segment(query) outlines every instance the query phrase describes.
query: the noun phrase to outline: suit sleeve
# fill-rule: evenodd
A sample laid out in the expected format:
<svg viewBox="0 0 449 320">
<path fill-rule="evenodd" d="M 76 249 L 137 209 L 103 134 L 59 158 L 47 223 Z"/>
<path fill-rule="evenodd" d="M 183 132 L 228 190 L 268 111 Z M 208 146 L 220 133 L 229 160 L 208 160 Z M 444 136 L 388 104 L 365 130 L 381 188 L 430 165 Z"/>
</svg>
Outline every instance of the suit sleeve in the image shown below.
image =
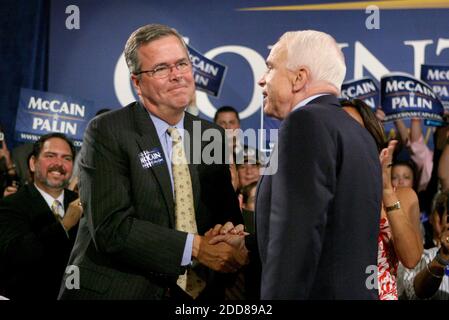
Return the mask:
<svg viewBox="0 0 449 320">
<path fill-rule="evenodd" d="M 327 214 L 333 200 L 336 180 L 336 164 L 337 152 L 335 144 L 327 128 L 316 115 L 305 110 L 291 114 L 284 122 L 279 132 L 278 155 L 278 166 L 277 171 L 272 178 L 272 192 L 267 259 L 262 281 L 262 298 L 267 299 L 307 299 L 313 283 L 323 245 L 325 228 L 329 218 Z"/>
<path fill-rule="evenodd" d="M 176 276 L 182 273 L 181 261 L 187 234 L 139 218 L 136 214 L 133 205 L 133 195 L 130 176 L 130 167 L 128 155 L 120 146 L 120 139 L 114 134 L 121 134 L 121 129 L 116 127 L 112 131 L 112 125 L 100 124 L 93 120 L 86 131 L 83 146 L 80 167 L 80 193 L 82 201 L 85 205 L 84 211 L 89 229 L 97 250 L 107 255 L 119 263 L 153 276 L 157 275 Z"/>
<path fill-rule="evenodd" d="M 24 211 L 27 208 L 22 208 L 16 203 L 3 200 L 0 205 L 0 260 L 2 264 L 7 265 L 13 270 L 16 268 L 22 268 L 27 265 L 29 266 L 36 262 L 40 261 L 44 255 L 51 251 L 57 254 L 66 246 L 69 241 L 62 226 L 56 220 L 52 223 L 44 225 L 38 229 L 32 227 L 28 217 L 28 213 Z"/>
</svg>

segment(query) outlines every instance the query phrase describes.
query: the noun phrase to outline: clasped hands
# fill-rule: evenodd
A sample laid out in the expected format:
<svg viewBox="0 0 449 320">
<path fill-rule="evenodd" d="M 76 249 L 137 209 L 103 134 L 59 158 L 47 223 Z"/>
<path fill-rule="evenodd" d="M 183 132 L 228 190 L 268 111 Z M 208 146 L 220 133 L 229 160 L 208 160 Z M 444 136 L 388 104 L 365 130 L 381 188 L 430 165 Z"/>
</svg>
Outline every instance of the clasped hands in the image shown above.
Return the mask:
<svg viewBox="0 0 449 320">
<path fill-rule="evenodd" d="M 204 236 L 195 235 L 193 243 L 193 249 L 192 254 L 194 258 L 204 265 L 213 270 L 226 273 L 233 273 L 249 262 L 248 251 L 245 245 L 245 236 L 249 234 L 244 231 L 244 226 L 240 224 L 235 227 L 230 221 L 223 225 L 218 224 L 213 228 L 206 232 Z"/>
</svg>

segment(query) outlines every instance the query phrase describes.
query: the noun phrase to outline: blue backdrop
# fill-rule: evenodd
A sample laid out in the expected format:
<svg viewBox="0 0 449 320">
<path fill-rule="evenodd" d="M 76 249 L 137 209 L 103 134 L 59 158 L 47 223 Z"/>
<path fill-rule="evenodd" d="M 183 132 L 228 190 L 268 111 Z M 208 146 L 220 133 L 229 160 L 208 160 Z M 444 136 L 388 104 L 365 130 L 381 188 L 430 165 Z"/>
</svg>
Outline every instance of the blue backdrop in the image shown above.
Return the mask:
<svg viewBox="0 0 449 320">
<path fill-rule="evenodd" d="M 227 74 L 219 98 L 208 97 L 203 93 L 197 93 L 197 101 L 202 117 L 210 119 L 216 108 L 225 104 L 234 106 L 240 111 L 243 129 L 260 126 L 260 106 L 262 99 L 260 90 L 256 84 L 265 68 L 264 61 L 269 52 L 269 46 L 277 41 L 280 35 L 288 30 L 315 29 L 331 33 L 341 45 L 347 61 L 347 80 L 364 76 L 370 76 L 377 80 L 386 73 L 396 71 L 407 72 L 419 77 L 421 63 L 436 64 L 449 64 L 449 17 L 448 0 L 424 9 L 414 7 L 415 1 L 400 1 L 402 8 L 389 10 L 380 6 L 380 29 L 368 29 L 365 24 L 370 15 L 365 12 L 365 7 L 357 8 L 357 2 L 334 1 L 307 1 L 306 4 L 318 4 L 310 10 L 293 0 L 276 1 L 272 0 L 245 1 L 241 0 L 213 1 L 209 0 L 159 1 L 137 0 L 124 1 L 60 0 L 51 2 L 48 65 L 48 91 L 94 101 L 96 110 L 107 107 L 116 108 L 134 99 L 125 64 L 121 57 L 124 45 L 130 33 L 140 26 L 149 23 L 163 23 L 174 27 L 187 38 L 189 44 L 207 56 L 227 66 Z M 66 29 L 66 7 L 70 5 L 77 5 L 80 11 L 80 29 Z M 244 8 L 265 8 L 273 5 L 283 5 L 285 9 L 249 10 Z M 342 10 L 329 10 L 329 2 L 342 6 Z M 43 46 L 40 42 L 33 41 L 35 46 Z M 22 41 L 24 47 L 30 42 Z M 381 3 L 372 0 L 373 5 Z M 393 0 L 388 3 L 400 3 Z"/>
<path fill-rule="evenodd" d="M 7 144 L 11 150 L 14 145 L 13 138 L 20 91 L 21 87 L 43 90 L 47 90 L 47 79 L 48 45 L 50 4 L 48 0 L 2 0 L 0 10 L 0 124 L 5 132 Z"/>
</svg>

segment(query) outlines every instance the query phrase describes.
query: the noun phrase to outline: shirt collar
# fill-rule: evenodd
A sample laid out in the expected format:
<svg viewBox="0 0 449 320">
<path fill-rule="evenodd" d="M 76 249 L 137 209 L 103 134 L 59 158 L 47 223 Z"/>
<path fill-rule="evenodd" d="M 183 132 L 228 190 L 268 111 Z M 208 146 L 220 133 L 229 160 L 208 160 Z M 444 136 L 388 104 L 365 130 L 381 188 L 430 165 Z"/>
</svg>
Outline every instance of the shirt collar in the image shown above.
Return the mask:
<svg viewBox="0 0 449 320">
<path fill-rule="evenodd" d="M 299 102 L 292 110 L 293 111 L 302 107 L 309 103 L 311 101 L 321 96 L 328 95 L 330 94 L 317 94 L 312 96 L 311 96 Z"/>
<path fill-rule="evenodd" d="M 39 188 L 35 183 L 34 185 L 36 188 L 40 193 L 41 194 L 51 210 L 52 206 L 52 205 L 54 201 L 54 200 L 58 200 L 60 203 L 63 209 L 64 209 L 64 188 L 63 190 L 58 198 L 55 199 L 55 198 L 43 190 Z"/>
<path fill-rule="evenodd" d="M 168 123 L 154 115 L 148 111 L 148 112 L 157 132 L 160 141 L 164 136 L 165 133 L 166 135 L 168 127 L 172 127 Z M 182 136 L 183 136 L 184 124 L 184 112 L 182 117 L 178 123 L 174 125 L 179 131 L 181 135 Z"/>
</svg>

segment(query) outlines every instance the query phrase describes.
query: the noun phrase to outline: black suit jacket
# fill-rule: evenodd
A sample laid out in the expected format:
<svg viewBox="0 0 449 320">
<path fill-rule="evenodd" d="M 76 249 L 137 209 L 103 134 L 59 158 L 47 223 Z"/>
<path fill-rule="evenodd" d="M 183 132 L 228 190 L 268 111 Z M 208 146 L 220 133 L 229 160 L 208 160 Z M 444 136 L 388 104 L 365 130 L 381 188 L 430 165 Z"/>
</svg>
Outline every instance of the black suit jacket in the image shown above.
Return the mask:
<svg viewBox="0 0 449 320">
<path fill-rule="evenodd" d="M 174 202 L 167 162 L 145 168 L 139 157 L 145 151 L 163 151 L 153 123 L 147 112 L 140 103 L 132 103 L 126 107 L 102 115 L 92 120 L 85 133 L 80 164 L 80 194 L 84 209 L 84 216 L 80 222 L 79 234 L 68 264 L 79 265 L 81 278 L 81 290 L 68 290 L 62 285 L 61 299 L 162 299 L 168 287 L 175 286 L 176 278 L 185 271 L 180 265 L 186 241 L 187 234 L 174 229 Z M 189 164 L 191 176 L 198 233 L 203 234 L 216 224 L 231 221 L 241 224 L 242 218 L 232 186 L 228 165 L 207 163 Z M 212 128 L 219 129 L 217 139 L 223 139 L 224 132 L 213 124 L 185 113 L 184 128 L 192 135 L 194 125 L 200 127 L 202 132 Z M 189 148 L 198 156 L 209 142 L 202 142 Z M 208 291 L 212 288 L 214 273 L 209 274 Z M 224 140 L 218 145 L 224 148 Z"/>
<path fill-rule="evenodd" d="M 33 184 L 23 186 L 17 193 L 1 199 L 0 204 L 0 281 L 1 294 L 13 300 L 25 299 L 30 300 L 42 299 L 57 300 L 59 288 L 76 235 L 77 226 L 72 228 L 68 233 L 69 238 L 60 224 L 55 218 L 51 210 L 45 200 Z M 64 197 L 64 209 L 68 208 L 69 203 L 77 198 L 76 193 L 66 189 Z"/>
<path fill-rule="evenodd" d="M 377 290 L 367 287 L 370 266 L 377 266 L 377 241 L 381 203 L 382 178 L 379 158 L 374 140 L 366 129 L 362 127 L 340 107 L 337 98 L 327 95 L 316 98 L 307 105 L 292 112 L 283 122 L 279 131 L 277 172 L 273 175 L 263 176 L 258 187 L 256 203 L 257 234 L 262 266 L 261 299 L 377 299 Z"/>
</svg>

